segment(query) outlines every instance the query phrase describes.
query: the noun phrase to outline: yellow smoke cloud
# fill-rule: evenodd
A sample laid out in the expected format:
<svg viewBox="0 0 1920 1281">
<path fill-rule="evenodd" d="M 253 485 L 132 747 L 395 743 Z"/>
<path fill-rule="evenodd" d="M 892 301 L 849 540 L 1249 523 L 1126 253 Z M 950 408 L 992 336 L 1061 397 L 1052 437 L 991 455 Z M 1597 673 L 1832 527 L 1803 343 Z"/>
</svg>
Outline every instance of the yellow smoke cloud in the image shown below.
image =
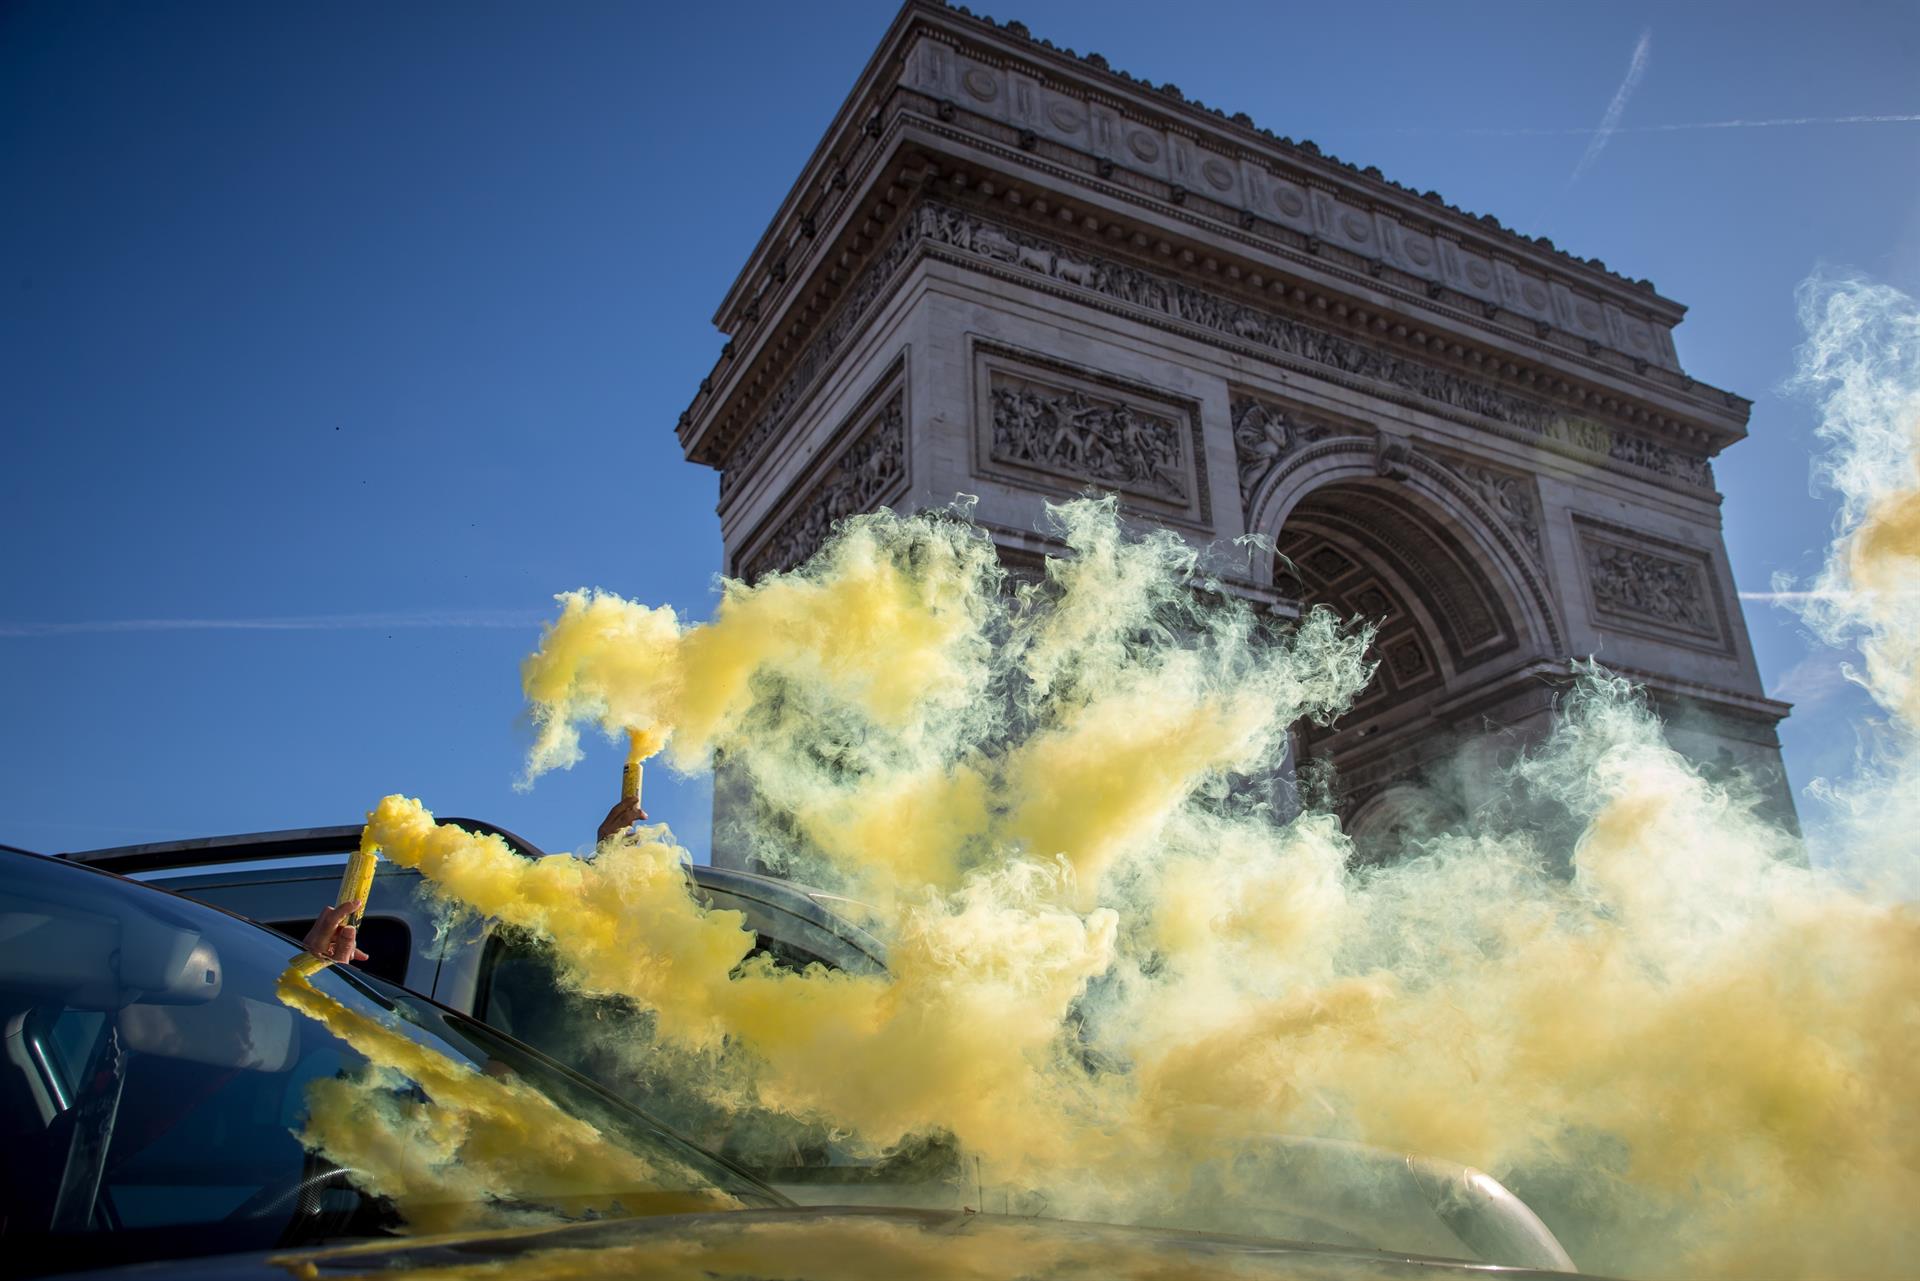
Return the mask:
<svg viewBox="0 0 1920 1281">
<path fill-rule="evenodd" d="M 693 898 L 676 848 L 659 841 L 611 841 L 591 863 L 562 855 L 527 861 L 498 839 L 436 824 L 418 802 L 393 795 L 370 814 L 365 836 L 396 863 L 420 868 L 452 900 L 554 940 L 569 981 L 584 992 L 627 995 L 655 1013 L 660 1036 L 693 1049 L 714 1050 L 727 1037 L 754 1056 L 762 1102 L 785 1113 L 827 1117 L 887 1146 L 939 1118 L 982 1150 L 1018 1163 L 1027 1159 L 1032 1136 L 1052 1127 L 1057 1102 L 1048 1053 L 1074 995 L 1110 963 L 1114 914 L 1077 915 L 1049 908 L 1036 888 L 1058 879 L 1036 872 L 972 886 L 939 909 L 904 914 L 887 978 L 821 971 L 798 975 L 744 959 L 756 942 L 737 912 L 704 910 Z M 991 1045 L 979 1045 L 982 1030 L 991 1028 Z"/>
<path fill-rule="evenodd" d="M 316 1079 L 307 1086 L 308 1115 L 300 1139 L 337 1165 L 353 1171 L 356 1184 L 368 1193 L 389 1197 L 414 1231 L 434 1232 L 587 1213 L 691 1212 L 738 1208 L 735 1198 L 703 1187 L 686 1171 L 663 1169 L 511 1077 L 487 1075 L 362 1012 L 349 1008 L 312 987 L 309 966 L 296 961 L 280 978 L 276 991 L 281 1002 L 318 1022 L 368 1060 L 358 1075 Z M 405 1087 L 409 1082 L 426 1094 L 425 1102 Z"/>
<path fill-rule="evenodd" d="M 1920 468 L 1920 308 L 1893 289 L 1863 282 L 1815 280 L 1802 287 L 1801 311 L 1808 333 L 1797 384 L 1821 399 L 1820 434 L 1831 447 L 1817 469 L 1840 499 L 1839 527 L 1823 568 L 1801 601 L 1800 611 L 1821 638 L 1839 650 L 1858 649 L 1861 670 L 1842 667 L 1891 717 L 1860 726 L 1861 757 L 1854 777 L 1841 781 L 1815 780 L 1820 822 L 1812 829 L 1820 861 L 1883 897 L 1920 901 L 1920 861 L 1913 858 L 1911 833 L 1920 829 Z"/>
<path fill-rule="evenodd" d="M 889 544 L 876 529 L 860 528 L 834 545 L 831 582 L 799 575 L 777 575 L 757 587 L 729 582 L 711 622 L 684 626 L 670 608 L 650 608 L 605 593 L 576 591 L 561 595 L 562 613 L 522 669 L 523 686 L 534 712 L 538 735 L 529 762 L 529 777 L 579 760 L 578 722 L 597 723 L 609 736 L 630 727 L 671 734 L 671 755 L 684 767 L 705 767 L 712 747 L 752 703 L 751 679 L 783 677 L 851 706 L 897 731 L 908 734 L 928 701 L 951 704 L 968 697 L 962 648 L 975 637 L 975 586 L 990 565 L 991 551 L 977 541 L 925 536 L 908 549 Z"/>
<path fill-rule="evenodd" d="M 810 879 L 854 886 L 881 910 L 888 976 L 782 972 L 757 959 L 740 917 L 699 906 L 663 831 L 609 842 L 594 859 L 521 860 L 497 840 L 438 825 L 418 802 L 390 796 L 369 817 L 366 841 L 427 875 L 447 899 L 549 938 L 572 986 L 629 997 L 653 1012 L 663 1042 L 713 1055 L 756 1106 L 840 1128 L 876 1148 L 947 1130 L 1004 1181 L 1044 1192 L 1052 1212 L 1251 1231 L 1276 1193 L 1272 1135 L 1319 1136 L 1441 1156 L 1493 1171 L 1530 1199 L 1586 1269 L 1636 1275 L 1901 1275 L 1920 1246 L 1920 1102 L 1910 1066 L 1920 1059 L 1920 923 L 1906 895 L 1920 788 L 1912 735 L 1920 725 L 1920 481 L 1913 472 L 1919 383 L 1912 304 L 1842 289 L 1828 299 L 1808 369 L 1841 388 L 1828 409 L 1848 523 L 1821 586 L 1823 625 L 1860 638 L 1870 684 L 1896 718 L 1893 752 L 1855 792 L 1849 876 L 1816 871 L 1744 790 L 1711 782 L 1678 755 L 1626 683 L 1587 669 L 1549 736 L 1501 778 L 1524 802 L 1430 833 L 1401 861 L 1357 871 L 1337 822 L 1317 812 L 1278 822 L 1259 781 L 1280 759 L 1291 723 L 1338 713 L 1370 677 L 1365 638 L 1318 612 L 1282 634 L 1207 586 L 1190 549 L 1170 535 L 1130 537 L 1103 502 L 1060 509 L 1065 555 L 1033 586 L 1007 584 L 985 538 L 948 519 L 856 518 L 812 565 L 752 587 L 728 583 L 712 621 L 698 624 L 602 593 L 572 593 L 522 674 L 538 728 L 529 773 L 574 762 L 581 728 L 655 728 L 681 769 L 724 757 L 759 798 L 759 854 Z"/>
</svg>

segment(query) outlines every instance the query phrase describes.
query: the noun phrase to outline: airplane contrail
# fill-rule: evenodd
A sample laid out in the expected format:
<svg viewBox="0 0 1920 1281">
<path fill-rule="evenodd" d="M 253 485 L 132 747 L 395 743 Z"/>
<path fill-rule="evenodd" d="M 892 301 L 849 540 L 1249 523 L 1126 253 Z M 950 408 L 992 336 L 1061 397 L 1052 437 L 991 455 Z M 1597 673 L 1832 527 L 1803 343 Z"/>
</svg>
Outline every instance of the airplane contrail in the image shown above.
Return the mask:
<svg viewBox="0 0 1920 1281">
<path fill-rule="evenodd" d="M 0 639 L 99 634 L 195 631 L 322 631 L 404 629 L 525 629 L 539 626 L 548 616 L 532 611 L 507 611 L 503 610 L 349 614 L 242 618 L 158 618 L 112 619 L 59 622 L 0 622 Z"/>
<path fill-rule="evenodd" d="M 1567 181 L 1570 188 L 1596 161 L 1614 132 L 1618 130 L 1627 102 L 1645 74 L 1651 47 L 1651 28 L 1645 28 L 1641 34 L 1632 54 L 1628 70 L 1607 107 L 1599 126 L 1594 132 L 1583 155 Z"/>
<path fill-rule="evenodd" d="M 1785 590 L 1781 591 L 1741 591 L 1736 594 L 1741 601 L 1774 604 L 1788 604 L 1806 601 L 1844 598 L 1848 593 L 1828 591 L 1800 590 Z"/>
<path fill-rule="evenodd" d="M 1897 114 L 1783 117 L 1616 126 L 1610 133 L 1653 133 L 1764 128 L 1906 123 L 1920 123 L 1920 113 Z M 1593 127 L 1468 127 L 1452 128 L 1415 127 L 1388 131 L 1400 135 L 1517 136 L 1581 136 L 1599 134 L 1600 129 Z"/>
<path fill-rule="evenodd" d="M 1738 598 L 1743 601 L 1774 604 L 1793 604 L 1812 601 L 1843 600 L 1904 599 L 1916 594 L 1911 592 L 1881 592 L 1855 589 L 1851 590 L 1810 590 L 1744 591 L 1738 592 Z"/>
</svg>

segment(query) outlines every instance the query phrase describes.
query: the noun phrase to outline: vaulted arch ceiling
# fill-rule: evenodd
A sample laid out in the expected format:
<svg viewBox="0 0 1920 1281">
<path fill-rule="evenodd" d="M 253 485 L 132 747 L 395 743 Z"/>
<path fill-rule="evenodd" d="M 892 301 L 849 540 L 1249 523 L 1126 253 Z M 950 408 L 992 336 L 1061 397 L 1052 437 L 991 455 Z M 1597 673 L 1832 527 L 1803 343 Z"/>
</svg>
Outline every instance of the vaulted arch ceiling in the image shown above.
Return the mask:
<svg viewBox="0 0 1920 1281">
<path fill-rule="evenodd" d="M 1356 713 L 1394 705 L 1414 696 L 1442 690 L 1452 678 L 1518 647 L 1519 631 L 1489 573 L 1466 544 L 1447 528 L 1442 518 L 1405 490 L 1349 481 L 1324 486 L 1299 501 L 1276 540 L 1276 586 L 1309 606 L 1324 605 L 1343 618 L 1359 617 L 1377 625 L 1374 654 L 1381 662 L 1374 681 L 1356 704 Z"/>
</svg>

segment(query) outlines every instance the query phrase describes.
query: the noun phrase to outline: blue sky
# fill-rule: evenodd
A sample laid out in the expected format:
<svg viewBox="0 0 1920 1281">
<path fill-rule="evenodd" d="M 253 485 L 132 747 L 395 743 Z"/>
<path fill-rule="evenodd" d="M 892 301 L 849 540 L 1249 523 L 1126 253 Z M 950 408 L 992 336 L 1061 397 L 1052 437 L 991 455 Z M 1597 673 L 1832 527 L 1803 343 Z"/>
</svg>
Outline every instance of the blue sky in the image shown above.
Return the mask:
<svg viewBox="0 0 1920 1281">
<path fill-rule="evenodd" d="M 892 3 L 144 4 L 18 0 L 0 7 L 0 479 L 6 527 L 0 585 L 0 840 L 49 849 L 354 820 L 390 790 L 419 796 L 438 813 L 484 815 L 552 849 L 587 842 L 619 778 L 615 751 L 514 792 L 527 737 L 516 674 L 557 591 L 590 584 L 704 616 L 719 562 L 715 474 L 683 462 L 671 427 L 722 342 L 708 318 L 895 11 Z M 1177 11 L 1143 0 L 994 0 L 1034 32 L 1254 120 L 1656 284 L 1693 309 L 1675 337 L 1690 373 L 1757 398 L 1750 438 L 1717 463 L 1739 587 L 1764 592 L 1773 573 L 1810 574 L 1829 533 L 1832 503 L 1809 482 L 1811 410 L 1779 393 L 1800 337 L 1792 292 L 1811 271 L 1845 267 L 1920 293 L 1920 122 L 1665 128 L 1670 125 L 1920 114 L 1920 5 L 1292 5 L 1196 0 Z M 1801 704 L 1784 729 L 1793 784 L 1847 769 L 1863 702 L 1789 613 L 1756 601 L 1747 612 L 1768 688 Z M 709 804 L 704 782 L 650 771 L 649 806 L 703 853 Z"/>
</svg>

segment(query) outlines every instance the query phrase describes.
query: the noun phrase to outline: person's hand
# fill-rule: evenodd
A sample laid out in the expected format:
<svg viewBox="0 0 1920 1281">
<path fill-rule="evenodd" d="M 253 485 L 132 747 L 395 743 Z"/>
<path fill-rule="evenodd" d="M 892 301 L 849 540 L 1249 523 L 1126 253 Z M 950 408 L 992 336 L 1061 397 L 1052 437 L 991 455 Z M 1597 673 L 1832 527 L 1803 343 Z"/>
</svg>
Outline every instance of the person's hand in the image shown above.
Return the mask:
<svg viewBox="0 0 1920 1281">
<path fill-rule="evenodd" d="M 622 798 L 609 812 L 598 828 L 598 842 L 604 842 L 611 836 L 628 828 L 635 823 L 647 821 L 648 816 L 637 799 Z"/>
<path fill-rule="evenodd" d="M 302 941 L 302 946 L 308 951 L 336 963 L 370 960 L 369 955 L 356 947 L 357 927 L 347 923 L 352 914 L 360 908 L 361 900 L 349 900 L 338 905 L 323 910 Z"/>
</svg>

